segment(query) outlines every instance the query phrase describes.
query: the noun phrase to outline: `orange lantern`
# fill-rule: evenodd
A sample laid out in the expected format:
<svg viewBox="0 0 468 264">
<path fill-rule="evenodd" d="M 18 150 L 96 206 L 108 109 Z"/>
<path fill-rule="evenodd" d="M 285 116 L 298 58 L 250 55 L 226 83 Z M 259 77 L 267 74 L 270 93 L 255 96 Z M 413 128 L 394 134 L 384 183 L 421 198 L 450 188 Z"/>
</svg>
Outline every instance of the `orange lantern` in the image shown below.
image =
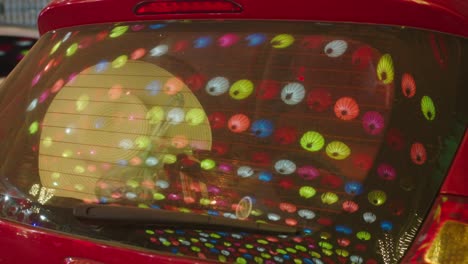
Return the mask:
<svg viewBox="0 0 468 264">
<path fill-rule="evenodd" d="M 339 118 L 346 121 L 351 120 L 355 118 L 359 115 L 359 107 L 357 103 L 353 98 L 349 97 L 342 97 L 336 101 L 334 108 L 335 115 Z"/>
</svg>

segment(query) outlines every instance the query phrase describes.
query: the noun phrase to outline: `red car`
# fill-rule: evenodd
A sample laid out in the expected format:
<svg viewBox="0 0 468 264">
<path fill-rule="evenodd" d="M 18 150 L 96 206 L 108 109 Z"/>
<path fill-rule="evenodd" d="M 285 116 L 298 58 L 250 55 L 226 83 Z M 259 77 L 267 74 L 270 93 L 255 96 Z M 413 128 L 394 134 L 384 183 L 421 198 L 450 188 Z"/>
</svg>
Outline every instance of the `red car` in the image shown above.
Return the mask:
<svg viewBox="0 0 468 264">
<path fill-rule="evenodd" d="M 5 263 L 302 263 L 306 264 L 337 263 L 468 263 L 468 225 L 466 175 L 467 148 L 468 6 L 465 1 L 413 0 L 352 1 L 180 0 L 139 1 L 133 0 L 56 0 L 43 10 L 38 22 L 41 38 L 3 84 L 0 99 L 0 218 L 0 262 Z"/>
</svg>

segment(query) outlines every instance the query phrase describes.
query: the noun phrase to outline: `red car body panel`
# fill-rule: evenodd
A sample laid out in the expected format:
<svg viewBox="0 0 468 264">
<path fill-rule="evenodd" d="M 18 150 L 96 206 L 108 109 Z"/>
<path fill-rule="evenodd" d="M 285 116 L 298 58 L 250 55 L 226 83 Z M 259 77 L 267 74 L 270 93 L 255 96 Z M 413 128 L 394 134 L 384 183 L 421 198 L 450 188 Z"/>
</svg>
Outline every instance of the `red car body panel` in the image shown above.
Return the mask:
<svg viewBox="0 0 468 264">
<path fill-rule="evenodd" d="M 453 162 L 449 172 L 447 176 L 441 189 L 441 194 L 450 194 L 455 195 L 468 196 L 468 189 L 466 186 L 466 173 L 468 170 L 468 132 L 466 132 L 463 140 L 456 156 Z"/>
<path fill-rule="evenodd" d="M 129 248 L 123 248 L 99 243 L 83 238 L 74 238 L 51 231 L 47 230 L 34 229 L 27 226 L 3 220 L 0 220 L 0 263 L 13 263 L 24 264 L 28 263 L 43 264 L 61 263 L 88 264 L 137 263 L 141 264 L 158 263 L 177 263 L 181 264 L 192 263 L 214 263 L 212 262 L 204 262 L 200 260 L 178 258 L 174 256 L 144 252 Z M 66 259 L 70 258 L 75 259 L 74 262 Z"/>
<path fill-rule="evenodd" d="M 49 5 L 40 15 L 38 25 L 41 34 L 54 29 L 79 25 L 98 23 L 146 20 L 184 19 L 246 19 L 289 20 L 309 20 L 327 22 L 347 22 L 404 26 L 428 29 L 465 36 L 468 36 L 468 2 L 464 0 L 382 0 L 378 1 L 370 0 L 351 1 L 331 0 L 321 0 L 317 1 L 303 0 L 290 1 L 286 4 L 282 1 L 258 0 L 236 0 L 243 8 L 242 13 L 224 14 L 179 14 L 136 16 L 133 11 L 137 3 L 144 1 L 118 1 L 118 8 L 115 7 L 117 1 L 109 0 L 58 0 Z"/>
<path fill-rule="evenodd" d="M 111 22 L 146 20 L 183 19 L 261 19 L 292 20 L 304 20 L 365 23 L 407 26 L 439 31 L 468 37 L 468 0 L 383 0 L 379 1 L 371 0 L 352 1 L 332 0 L 323 0 L 317 1 L 303 0 L 291 1 L 286 5 L 281 1 L 259 0 L 236 0 L 245 10 L 240 14 L 201 14 L 137 16 L 133 13 L 134 7 L 140 1 L 82 0 L 59 0 L 52 3 L 40 14 L 38 26 L 41 34 L 60 28 L 87 24 Z M 204 263 L 199 260 L 183 258 L 130 248 L 125 248 L 35 228 L 7 221 L 0 220 L 0 263 L 96 263 L 145 263 Z M 465 185 L 465 174 L 468 169 L 468 134 L 465 138 L 457 155 L 441 192 L 447 194 L 468 195 Z M 69 257 L 78 258 L 76 262 L 66 262 Z"/>
</svg>

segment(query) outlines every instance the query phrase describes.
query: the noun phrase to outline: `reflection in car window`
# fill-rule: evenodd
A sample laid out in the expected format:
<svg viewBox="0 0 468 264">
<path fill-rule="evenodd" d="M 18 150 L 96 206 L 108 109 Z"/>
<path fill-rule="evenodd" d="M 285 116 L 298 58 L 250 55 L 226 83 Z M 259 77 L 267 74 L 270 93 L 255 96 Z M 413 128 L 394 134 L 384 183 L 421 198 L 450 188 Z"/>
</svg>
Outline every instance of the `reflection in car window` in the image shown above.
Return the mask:
<svg viewBox="0 0 468 264">
<path fill-rule="evenodd" d="M 0 77 L 5 78 L 13 69 L 20 60 L 26 55 L 29 50 L 34 44 L 36 41 L 36 39 L 30 38 L 17 37 L 9 36 L 0 36 L 0 58 L 1 62 L 0 71 Z"/>
<path fill-rule="evenodd" d="M 311 23 L 234 22 L 149 23 L 85 26 L 46 34 L 32 51 L 22 69 L 9 79 L 1 103 L 1 118 L 12 126 L 2 129 L 0 155 L 2 159 L 1 176 L 36 202 L 55 208 L 70 208 L 81 203 L 95 203 L 176 211 L 298 227 L 302 231 L 300 236 L 267 236 L 260 234 L 134 226 L 136 230 L 114 228 L 90 231 L 87 235 L 195 257 L 242 263 L 254 261 L 325 263 L 348 259 L 354 263 L 399 258 L 404 252 L 439 187 L 466 124 L 466 114 L 459 110 L 462 65 L 457 53 L 466 47 L 466 41 L 438 34 L 437 41 L 443 43 L 444 63 L 436 60 L 430 40 L 434 34 L 412 30 L 350 25 L 319 25 Z M 18 92 L 15 85 L 25 88 Z"/>
</svg>

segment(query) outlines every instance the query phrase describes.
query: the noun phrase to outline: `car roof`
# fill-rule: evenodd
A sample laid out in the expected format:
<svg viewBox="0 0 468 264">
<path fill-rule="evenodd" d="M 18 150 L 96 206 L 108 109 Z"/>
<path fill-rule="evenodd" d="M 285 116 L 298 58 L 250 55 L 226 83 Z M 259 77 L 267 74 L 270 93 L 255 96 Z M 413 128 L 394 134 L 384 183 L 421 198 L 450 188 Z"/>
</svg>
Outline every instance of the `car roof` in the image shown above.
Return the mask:
<svg viewBox="0 0 468 264">
<path fill-rule="evenodd" d="M 224 0 L 228 1 L 234 1 L 243 7 L 243 11 L 239 13 L 209 14 L 174 14 L 138 16 L 134 14 L 135 6 L 139 3 L 152 1 L 132 0 L 54 0 L 41 13 L 38 20 L 39 32 L 43 34 L 49 31 L 61 28 L 80 25 L 115 22 L 151 20 L 186 19 L 249 19 L 272 20 L 300 20 L 330 22 L 347 22 L 404 26 L 433 30 L 468 37 L 468 0 L 359 0 L 353 1 L 331 0 L 296 0 L 282 1 L 260 0 Z"/>
</svg>

